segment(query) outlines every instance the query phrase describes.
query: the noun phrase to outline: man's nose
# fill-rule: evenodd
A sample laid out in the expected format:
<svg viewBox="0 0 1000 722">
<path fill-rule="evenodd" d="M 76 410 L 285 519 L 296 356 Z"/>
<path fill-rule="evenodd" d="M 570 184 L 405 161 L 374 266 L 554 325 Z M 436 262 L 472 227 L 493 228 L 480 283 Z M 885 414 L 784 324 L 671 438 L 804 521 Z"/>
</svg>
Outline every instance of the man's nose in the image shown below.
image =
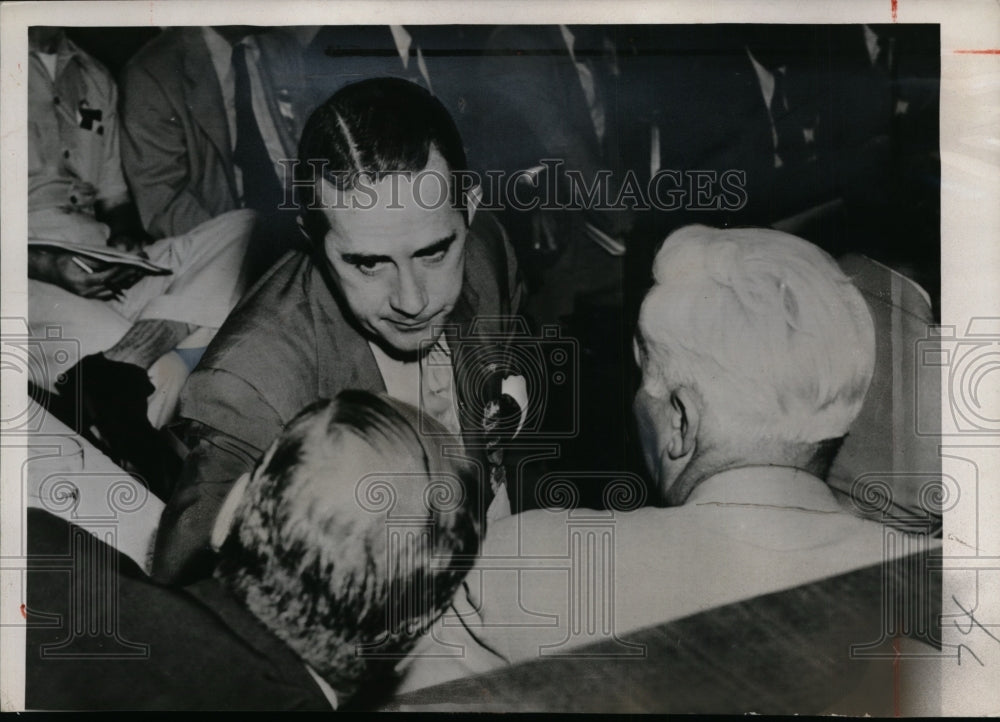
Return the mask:
<svg viewBox="0 0 1000 722">
<path fill-rule="evenodd" d="M 402 268 L 399 272 L 396 286 L 390 300 L 390 304 L 395 312 L 410 317 L 417 317 L 425 308 L 428 302 L 424 279 L 415 274 L 413 270 L 408 268 Z"/>
</svg>

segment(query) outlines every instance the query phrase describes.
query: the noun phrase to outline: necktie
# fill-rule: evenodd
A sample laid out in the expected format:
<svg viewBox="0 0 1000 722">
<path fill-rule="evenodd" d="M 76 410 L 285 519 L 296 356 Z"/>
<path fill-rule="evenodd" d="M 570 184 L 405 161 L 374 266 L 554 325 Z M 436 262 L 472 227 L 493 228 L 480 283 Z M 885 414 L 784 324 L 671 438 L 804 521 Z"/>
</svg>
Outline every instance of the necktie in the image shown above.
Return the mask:
<svg viewBox="0 0 1000 722">
<path fill-rule="evenodd" d="M 807 153 L 805 137 L 802 124 L 794 108 L 790 107 L 787 89 L 786 69 L 779 68 L 773 71 L 774 85 L 774 90 L 771 102 L 770 111 L 777 136 L 776 152 L 781 161 L 781 165 L 786 167 L 799 165 L 805 161 Z"/>
<path fill-rule="evenodd" d="M 453 371 L 450 350 L 445 347 L 440 338 L 420 361 L 420 394 L 422 410 L 438 421 L 450 432 L 460 438 L 461 430 L 454 406 Z"/>
<path fill-rule="evenodd" d="M 242 171 L 244 206 L 265 213 L 273 213 L 282 200 L 282 189 L 256 120 L 253 108 L 252 93 L 246 58 L 247 45 L 240 43 L 233 49 L 233 63 L 235 82 L 236 142 L 232 158 Z"/>
</svg>

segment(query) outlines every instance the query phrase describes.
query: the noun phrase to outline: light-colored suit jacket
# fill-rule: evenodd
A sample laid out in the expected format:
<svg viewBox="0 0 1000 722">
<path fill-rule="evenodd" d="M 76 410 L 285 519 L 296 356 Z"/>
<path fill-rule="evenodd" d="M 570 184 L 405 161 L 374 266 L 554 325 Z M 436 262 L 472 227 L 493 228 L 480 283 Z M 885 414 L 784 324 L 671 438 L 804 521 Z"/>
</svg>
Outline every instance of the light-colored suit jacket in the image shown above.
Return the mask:
<svg viewBox="0 0 1000 722">
<path fill-rule="evenodd" d="M 179 235 L 213 217 L 239 207 L 230 136 L 222 92 L 200 27 L 170 28 L 142 48 L 125 67 L 122 80 L 122 158 L 127 178 L 146 230 L 157 237 Z M 297 158 L 297 144 L 305 121 L 315 102 L 307 94 L 301 48 L 294 39 L 278 29 L 257 36 L 261 57 L 260 69 L 271 113 L 287 158 Z"/>
<path fill-rule="evenodd" d="M 727 470 L 699 484 L 683 506 L 666 508 L 636 507 L 644 501 L 636 495 L 632 511 L 538 510 L 504 518 L 489 528 L 478 562 L 456 594 L 451 607 L 400 666 L 403 677 L 400 693 L 533 659 L 586 653 L 585 645 L 601 642 L 615 643 L 622 635 L 740 601 L 846 573 L 883 561 L 884 529 L 880 524 L 854 516 L 842 507 L 824 482 L 804 472 L 786 467 L 752 467 Z M 625 642 L 618 642 L 622 655 L 636 652 Z M 913 551 L 900 542 L 893 553 Z"/>
</svg>

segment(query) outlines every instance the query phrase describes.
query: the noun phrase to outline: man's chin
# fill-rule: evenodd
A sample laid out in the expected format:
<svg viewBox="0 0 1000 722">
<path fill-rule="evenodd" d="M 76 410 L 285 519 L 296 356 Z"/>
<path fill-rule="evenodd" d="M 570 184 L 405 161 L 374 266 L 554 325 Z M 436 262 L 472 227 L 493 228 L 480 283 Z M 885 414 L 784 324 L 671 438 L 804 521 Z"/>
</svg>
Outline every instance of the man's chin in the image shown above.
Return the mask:
<svg viewBox="0 0 1000 722">
<path fill-rule="evenodd" d="M 436 341 L 441 332 L 440 328 L 434 329 L 434 334 L 429 326 L 418 333 L 406 333 L 393 329 L 384 329 L 378 338 L 373 339 L 386 354 L 393 358 L 403 361 L 412 361 L 418 359 L 422 354 L 427 352 L 432 344 Z"/>
</svg>

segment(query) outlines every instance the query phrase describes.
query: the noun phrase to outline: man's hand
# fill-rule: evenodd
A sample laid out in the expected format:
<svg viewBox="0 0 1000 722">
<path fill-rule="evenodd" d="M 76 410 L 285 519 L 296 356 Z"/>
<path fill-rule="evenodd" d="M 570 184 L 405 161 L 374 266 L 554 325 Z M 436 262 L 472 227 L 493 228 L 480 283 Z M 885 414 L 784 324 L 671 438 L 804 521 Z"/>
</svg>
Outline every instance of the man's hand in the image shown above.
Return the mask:
<svg viewBox="0 0 1000 722">
<path fill-rule="evenodd" d="M 104 264 L 95 261 L 79 259 L 69 252 L 54 253 L 38 249 L 29 249 L 29 277 L 38 280 L 57 285 L 74 294 L 86 298 L 101 300 L 109 300 L 120 297 L 123 290 L 131 287 L 144 275 L 140 269 L 127 266 Z"/>
<path fill-rule="evenodd" d="M 109 247 L 122 252 L 133 253 L 143 258 L 149 258 L 143 249 L 147 239 L 134 234 L 120 233 L 109 237 L 107 244 Z"/>
<path fill-rule="evenodd" d="M 55 261 L 58 285 L 73 293 L 82 297 L 100 300 L 109 300 L 120 297 L 123 290 L 129 288 L 137 282 L 143 275 L 139 269 L 126 266 L 109 265 L 105 266 L 89 261 L 85 261 L 86 265 L 94 270 L 90 274 L 74 261 L 75 257 L 68 253 L 61 253 L 56 256 Z"/>
</svg>

